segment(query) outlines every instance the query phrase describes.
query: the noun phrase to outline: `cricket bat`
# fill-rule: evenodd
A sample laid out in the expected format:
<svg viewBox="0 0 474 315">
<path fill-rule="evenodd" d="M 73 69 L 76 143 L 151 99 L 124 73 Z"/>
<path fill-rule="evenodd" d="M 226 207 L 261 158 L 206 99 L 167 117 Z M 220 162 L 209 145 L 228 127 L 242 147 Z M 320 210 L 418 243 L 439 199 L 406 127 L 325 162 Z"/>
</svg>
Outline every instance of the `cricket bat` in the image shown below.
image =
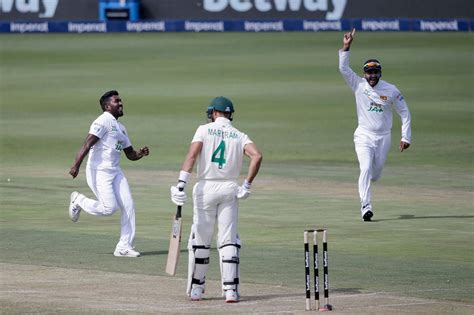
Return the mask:
<svg viewBox="0 0 474 315">
<path fill-rule="evenodd" d="M 182 223 L 181 212 L 182 206 L 177 206 L 177 210 L 173 220 L 169 246 L 168 253 L 166 268 L 166 272 L 170 275 L 174 276 L 176 272 L 180 250 Z"/>
</svg>

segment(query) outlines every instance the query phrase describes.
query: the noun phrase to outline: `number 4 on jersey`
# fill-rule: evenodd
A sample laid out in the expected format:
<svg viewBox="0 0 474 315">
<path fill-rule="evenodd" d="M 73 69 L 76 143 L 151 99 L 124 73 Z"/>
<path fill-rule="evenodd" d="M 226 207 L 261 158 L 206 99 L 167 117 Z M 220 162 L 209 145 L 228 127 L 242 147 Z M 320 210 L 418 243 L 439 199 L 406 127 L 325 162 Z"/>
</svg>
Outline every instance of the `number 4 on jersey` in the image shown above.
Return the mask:
<svg viewBox="0 0 474 315">
<path fill-rule="evenodd" d="M 225 151 L 225 142 L 222 140 L 216 150 L 213 152 L 211 161 L 215 163 L 218 163 L 218 168 L 221 169 L 226 162 L 224 155 Z"/>
</svg>

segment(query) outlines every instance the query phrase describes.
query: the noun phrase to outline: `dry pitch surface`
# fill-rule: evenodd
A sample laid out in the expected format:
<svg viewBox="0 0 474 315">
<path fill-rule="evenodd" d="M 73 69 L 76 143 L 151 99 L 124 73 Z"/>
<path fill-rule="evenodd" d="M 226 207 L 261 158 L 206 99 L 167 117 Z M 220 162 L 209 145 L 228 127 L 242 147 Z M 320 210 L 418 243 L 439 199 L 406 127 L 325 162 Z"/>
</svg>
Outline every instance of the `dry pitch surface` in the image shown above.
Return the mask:
<svg viewBox="0 0 474 315">
<path fill-rule="evenodd" d="M 2 270 L 0 304 L 2 314 L 20 313 L 37 314 L 160 314 L 179 314 L 183 313 L 216 314 L 232 313 L 239 314 L 309 314 L 303 310 L 305 302 L 303 289 L 253 284 L 242 284 L 242 302 L 235 304 L 226 304 L 220 296 L 219 283 L 215 281 L 208 281 L 205 300 L 197 302 L 190 302 L 184 293 L 186 284 L 184 279 L 175 277 L 126 274 L 84 270 L 9 264 L 0 264 Z M 404 297 L 394 292 L 376 292 L 365 294 L 342 294 L 335 292 L 330 295 L 334 310 L 332 314 L 474 314 L 474 305 L 456 302 Z"/>
</svg>

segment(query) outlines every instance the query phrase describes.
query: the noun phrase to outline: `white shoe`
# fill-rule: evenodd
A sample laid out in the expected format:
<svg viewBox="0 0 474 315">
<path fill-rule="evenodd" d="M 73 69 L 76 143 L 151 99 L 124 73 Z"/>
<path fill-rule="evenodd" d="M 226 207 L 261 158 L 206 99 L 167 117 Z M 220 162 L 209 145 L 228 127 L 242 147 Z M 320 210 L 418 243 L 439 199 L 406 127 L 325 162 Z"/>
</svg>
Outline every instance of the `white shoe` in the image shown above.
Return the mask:
<svg viewBox="0 0 474 315">
<path fill-rule="evenodd" d="M 200 301 L 202 299 L 203 289 L 201 286 L 193 286 L 192 290 L 191 291 L 190 297 L 191 301 Z"/>
<path fill-rule="evenodd" d="M 239 300 L 238 294 L 237 294 L 236 290 L 226 290 L 225 293 L 225 302 L 228 303 L 237 303 Z"/>
<path fill-rule="evenodd" d="M 361 208 L 362 218 L 363 221 L 370 222 L 372 217 L 373 217 L 373 213 L 372 209 L 371 204 L 366 204 Z"/>
<path fill-rule="evenodd" d="M 137 251 L 131 248 L 127 249 L 121 250 L 116 249 L 114 252 L 114 256 L 119 257 L 139 257 L 140 255 L 141 254 Z"/>
<path fill-rule="evenodd" d="M 76 203 L 78 196 L 79 198 L 79 193 L 75 191 L 73 192 L 72 192 L 70 197 L 69 214 L 71 221 L 76 223 L 79 218 L 81 210 L 81 207 Z"/>
</svg>

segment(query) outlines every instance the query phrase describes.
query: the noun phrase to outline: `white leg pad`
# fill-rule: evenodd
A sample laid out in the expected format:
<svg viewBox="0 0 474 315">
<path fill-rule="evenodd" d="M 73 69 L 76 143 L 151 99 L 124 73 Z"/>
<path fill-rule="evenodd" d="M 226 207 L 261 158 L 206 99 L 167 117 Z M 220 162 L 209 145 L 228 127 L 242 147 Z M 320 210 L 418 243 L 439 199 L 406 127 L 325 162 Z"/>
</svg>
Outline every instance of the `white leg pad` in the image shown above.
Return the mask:
<svg viewBox="0 0 474 315">
<path fill-rule="evenodd" d="M 188 245 L 188 273 L 187 292 L 188 296 L 190 295 L 192 290 L 193 286 L 201 286 L 204 293 L 205 285 L 205 278 L 208 271 L 209 267 L 210 245 L 196 245 L 194 239 L 190 239 Z"/>
<path fill-rule="evenodd" d="M 222 287 L 223 291 L 228 290 L 236 290 L 238 294 L 239 282 L 239 268 L 240 244 L 225 244 L 219 248 L 220 263 L 222 280 Z"/>
</svg>

